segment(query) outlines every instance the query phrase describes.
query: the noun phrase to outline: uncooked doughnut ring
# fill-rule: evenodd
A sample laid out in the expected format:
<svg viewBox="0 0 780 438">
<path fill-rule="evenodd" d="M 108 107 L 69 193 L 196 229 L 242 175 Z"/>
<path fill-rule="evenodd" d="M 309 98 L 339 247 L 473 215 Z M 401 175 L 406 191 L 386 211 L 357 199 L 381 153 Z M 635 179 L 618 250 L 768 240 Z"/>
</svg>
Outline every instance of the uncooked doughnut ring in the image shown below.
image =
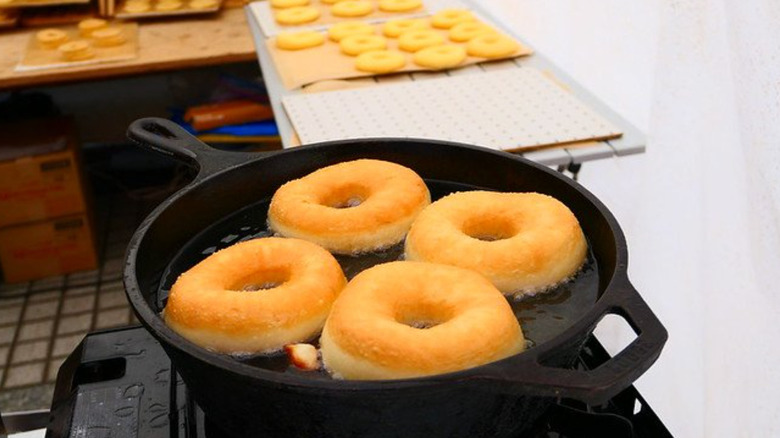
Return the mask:
<svg viewBox="0 0 780 438">
<path fill-rule="evenodd" d="M 270 3 L 273 8 L 280 9 L 284 9 L 293 7 L 297 7 L 306 6 L 310 4 L 310 0 L 270 0 Z"/>
<path fill-rule="evenodd" d="M 280 235 L 304 239 L 316 243 L 333 252 L 345 254 L 362 253 L 391 246 L 401 241 L 418 213 L 430 203 L 430 194 L 423 180 L 413 170 L 397 164 L 379 160 L 361 159 L 337 164 L 320 169 L 299 179 L 291 181 L 281 186 L 272 197 L 268 217 L 269 228 Z"/>
<path fill-rule="evenodd" d="M 398 45 L 400 49 L 409 52 L 415 52 L 424 48 L 434 46 L 445 44 L 445 38 L 437 31 L 429 29 L 430 30 L 414 30 L 402 33 L 398 39 Z"/>
<path fill-rule="evenodd" d="M 127 39 L 122 28 L 118 27 L 106 27 L 108 28 L 99 29 L 92 32 L 91 36 L 94 42 L 95 46 L 102 47 L 112 47 L 119 46 L 125 43 Z"/>
<path fill-rule="evenodd" d="M 449 38 L 454 42 L 466 42 L 477 36 L 484 34 L 494 34 L 498 32 L 492 27 L 484 23 L 476 21 L 469 22 L 463 22 L 456 25 L 449 29 Z"/>
<path fill-rule="evenodd" d="M 406 58 L 401 52 L 389 50 L 378 50 L 376 51 L 370 51 L 362 53 L 356 57 L 355 64 L 356 69 L 364 72 L 380 74 L 389 73 L 400 69 L 404 67 L 406 63 Z"/>
<path fill-rule="evenodd" d="M 308 340 L 322 328 L 333 302 L 347 282 L 338 263 L 331 254 L 315 244 L 301 240 L 269 237 L 242 242 L 214 253 L 181 275 L 172 287 L 164 312 L 164 321 L 175 331 L 195 344 L 211 350 L 226 353 L 265 353 L 280 349 L 286 344 Z"/>
<path fill-rule="evenodd" d="M 62 58 L 67 61 L 81 61 L 90 59 L 95 57 L 95 53 L 90 43 L 84 40 L 76 40 L 62 44 L 57 48 L 60 53 Z"/>
<path fill-rule="evenodd" d="M 176 0 L 163 0 L 155 4 L 155 10 L 160 11 L 171 11 L 180 9 L 183 5 L 182 1 Z"/>
<path fill-rule="evenodd" d="M 529 295 L 546 290 L 573 277 L 584 263 L 587 251 L 587 243 L 576 217 L 564 204 L 552 197 L 536 193 L 506 193 L 474 191 L 451 194 L 438 200 L 423 211 L 414 222 L 406 239 L 405 248 L 406 259 L 453 265 L 477 271 L 489 279 L 499 290 L 508 295 Z"/>
<path fill-rule="evenodd" d="M 431 16 L 431 22 L 434 27 L 442 29 L 448 29 L 462 22 L 475 21 L 476 19 L 471 12 L 465 9 L 443 9 Z"/>
<path fill-rule="evenodd" d="M 464 61 L 467 57 L 465 49 L 459 45 L 449 44 L 445 45 L 428 47 L 420 50 L 414 53 L 413 58 L 415 64 L 424 67 L 434 69 L 444 69 L 456 67 Z"/>
<path fill-rule="evenodd" d="M 406 12 L 413 11 L 420 8 L 422 5 L 422 0 L 379 0 L 379 9 L 386 12 Z"/>
<path fill-rule="evenodd" d="M 82 37 L 89 37 L 93 32 L 97 30 L 107 28 L 108 24 L 106 20 L 95 18 L 90 18 L 80 21 L 78 25 L 79 32 Z"/>
<path fill-rule="evenodd" d="M 147 1 L 132 0 L 125 3 L 123 7 L 124 12 L 136 14 L 137 13 L 143 13 L 148 11 L 151 9 L 151 5 Z"/>
<path fill-rule="evenodd" d="M 390 20 L 385 23 L 382 28 L 383 33 L 386 37 L 393 38 L 399 37 L 402 33 L 413 30 L 420 30 L 429 29 L 430 27 L 429 21 L 425 19 L 400 19 L 398 20 Z"/>
<path fill-rule="evenodd" d="M 328 35 L 331 40 L 335 42 L 340 42 L 343 38 L 354 35 L 371 35 L 375 32 L 374 27 L 367 23 L 359 21 L 343 21 L 345 22 L 338 23 L 332 26 L 328 30 Z"/>
<path fill-rule="evenodd" d="M 499 58 L 509 56 L 513 54 L 520 48 L 519 44 L 509 37 L 499 34 L 483 34 L 474 37 L 468 41 L 466 47 L 467 53 L 471 56 L 487 58 Z"/>
<path fill-rule="evenodd" d="M 370 14 L 374 9 L 373 3 L 365 0 L 345 0 L 334 4 L 331 8 L 332 15 L 339 17 L 361 17 Z"/>
<path fill-rule="evenodd" d="M 38 44 L 41 48 L 49 50 L 56 49 L 69 40 L 67 33 L 59 29 L 53 28 L 49 28 L 37 32 L 36 37 Z"/>
<path fill-rule="evenodd" d="M 292 7 L 280 10 L 275 13 L 275 19 L 279 24 L 286 25 L 294 25 L 308 23 L 317 20 L 321 14 L 319 10 L 313 7 L 307 6 L 301 6 L 297 7 Z"/>
<path fill-rule="evenodd" d="M 399 379 L 447 373 L 483 365 L 521 352 L 526 347 L 522 330 L 508 302 L 488 280 L 473 271 L 445 265 L 404 261 L 377 265 L 362 272 L 352 279 L 337 299 L 327 320 L 320 341 L 323 363 L 335 377 L 359 380 Z"/>
<path fill-rule="evenodd" d="M 301 50 L 322 45 L 325 41 L 325 37 L 321 32 L 311 31 L 302 31 L 300 32 L 286 32 L 278 34 L 276 38 L 276 45 L 279 49 L 286 50 Z"/>
<path fill-rule="evenodd" d="M 387 41 L 384 37 L 377 35 L 354 35 L 343 38 L 339 43 L 341 52 L 350 56 L 356 56 L 362 53 L 370 51 L 383 50 L 387 48 Z"/>
</svg>

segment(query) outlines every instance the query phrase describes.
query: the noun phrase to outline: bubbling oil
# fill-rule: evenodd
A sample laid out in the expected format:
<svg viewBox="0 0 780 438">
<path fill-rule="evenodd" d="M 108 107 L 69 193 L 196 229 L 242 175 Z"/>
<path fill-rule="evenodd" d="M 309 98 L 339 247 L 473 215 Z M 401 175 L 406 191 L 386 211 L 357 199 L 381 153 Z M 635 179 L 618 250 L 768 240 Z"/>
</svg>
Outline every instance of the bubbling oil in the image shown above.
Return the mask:
<svg viewBox="0 0 780 438">
<path fill-rule="evenodd" d="M 558 335 L 589 311 L 599 296 L 598 262 L 589 246 L 586 262 L 574 277 L 543 292 L 535 295 L 517 298 L 506 297 L 523 330 L 528 349 L 543 343 Z M 270 199 L 266 199 L 228 216 L 197 235 L 181 249 L 171 262 L 162 277 L 157 303 L 159 312 L 164 308 L 170 288 L 178 276 L 211 254 L 239 242 L 274 235 L 268 229 L 266 223 Z M 334 255 L 348 279 L 375 265 L 403 259 L 404 246 L 402 242 L 388 248 L 356 255 Z M 281 351 L 256 355 L 244 354 L 230 356 L 235 360 L 254 366 L 272 371 L 298 374 L 320 379 L 332 378 L 325 370 L 313 371 L 302 371 L 291 365 L 285 353 Z M 479 190 L 479 188 L 446 182 L 426 181 L 434 200 L 456 191 Z M 319 333 L 314 338 L 307 341 L 319 349 Z"/>
</svg>

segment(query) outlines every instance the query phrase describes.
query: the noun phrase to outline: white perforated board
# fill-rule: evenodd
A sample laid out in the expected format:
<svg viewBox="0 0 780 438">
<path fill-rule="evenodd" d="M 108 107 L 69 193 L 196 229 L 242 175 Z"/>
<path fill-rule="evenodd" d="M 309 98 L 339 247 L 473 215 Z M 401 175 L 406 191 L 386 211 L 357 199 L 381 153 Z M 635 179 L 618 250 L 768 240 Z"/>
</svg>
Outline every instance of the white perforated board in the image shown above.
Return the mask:
<svg viewBox="0 0 780 438">
<path fill-rule="evenodd" d="M 483 146 L 503 150 L 518 150 L 556 144 L 562 144 L 585 140 L 615 138 L 622 134 L 618 128 L 534 68 L 514 68 L 475 75 L 455 76 L 347 90 L 285 96 L 281 102 L 302 144 L 354 138 L 399 137 L 447 140 Z"/>
</svg>

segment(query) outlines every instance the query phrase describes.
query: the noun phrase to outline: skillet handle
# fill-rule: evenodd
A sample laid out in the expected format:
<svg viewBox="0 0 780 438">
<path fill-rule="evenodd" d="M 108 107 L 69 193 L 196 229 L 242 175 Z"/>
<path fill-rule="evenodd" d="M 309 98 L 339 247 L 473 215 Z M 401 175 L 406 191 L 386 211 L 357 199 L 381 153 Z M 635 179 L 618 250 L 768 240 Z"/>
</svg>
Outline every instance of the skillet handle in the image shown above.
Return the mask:
<svg viewBox="0 0 780 438">
<path fill-rule="evenodd" d="M 656 361 L 668 337 L 668 333 L 649 307 L 626 279 L 624 283 L 612 291 L 610 300 L 606 295 L 607 302 L 600 306 L 587 333 L 607 314 L 615 314 L 624 318 L 637 334 L 637 338 L 620 352 L 598 367 L 592 370 L 574 370 L 548 366 L 543 363 L 561 349 L 579 347 L 575 345 L 556 345 L 534 354 L 521 366 L 512 359 L 523 360 L 526 354 L 535 353 L 534 349 L 504 361 L 494 363 L 490 370 L 478 380 L 487 379 L 501 392 L 521 392 L 529 395 L 570 398 L 582 401 L 592 406 L 600 405 L 626 389 Z"/>
<path fill-rule="evenodd" d="M 226 152 L 214 149 L 202 142 L 176 123 L 166 119 L 153 117 L 139 119 L 131 123 L 127 131 L 127 137 L 136 144 L 140 146 L 171 157 L 199 171 L 196 179 L 201 179 L 207 176 L 269 153 Z"/>
</svg>

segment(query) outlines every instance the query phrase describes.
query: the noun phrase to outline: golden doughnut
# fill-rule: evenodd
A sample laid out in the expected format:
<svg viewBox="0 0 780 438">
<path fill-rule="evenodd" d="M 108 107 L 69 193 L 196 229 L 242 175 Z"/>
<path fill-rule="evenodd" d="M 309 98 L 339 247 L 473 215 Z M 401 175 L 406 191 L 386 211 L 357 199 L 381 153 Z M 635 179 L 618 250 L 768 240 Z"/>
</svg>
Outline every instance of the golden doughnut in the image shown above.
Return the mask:
<svg viewBox="0 0 780 438">
<path fill-rule="evenodd" d="M 113 27 L 109 28 L 101 29 L 92 32 L 91 35 L 95 45 L 99 47 L 110 47 L 122 45 L 126 42 L 126 38 L 122 29 L 117 27 Z"/>
<path fill-rule="evenodd" d="M 346 254 L 355 254 L 389 247 L 403 240 L 413 220 L 422 209 L 431 202 L 427 186 L 413 170 L 397 164 L 380 160 L 362 159 L 328 166 L 305 176 L 282 185 L 272 197 L 268 217 L 269 228 L 282 236 L 301 238 L 318 244 L 332 252 Z"/>
<path fill-rule="evenodd" d="M 90 18 L 80 21 L 78 24 L 78 28 L 79 32 L 82 37 L 87 37 L 91 36 L 92 32 L 97 30 L 107 28 L 108 24 L 106 20 L 95 18 Z"/>
<path fill-rule="evenodd" d="M 310 0 L 270 0 L 270 3 L 273 8 L 282 9 L 293 7 L 306 6 L 310 4 Z"/>
<path fill-rule="evenodd" d="M 477 36 L 484 34 L 494 34 L 498 32 L 495 29 L 488 25 L 481 22 L 474 21 L 470 22 L 464 22 L 456 25 L 449 29 L 449 38 L 454 42 L 466 42 Z"/>
<path fill-rule="evenodd" d="M 345 0 L 334 4 L 331 8 L 332 15 L 339 17 L 361 17 L 370 14 L 374 9 L 374 4 L 366 0 Z"/>
<path fill-rule="evenodd" d="M 224 353 L 261 353 L 279 350 L 286 344 L 308 340 L 322 328 L 333 302 L 347 282 L 338 263 L 332 255 L 319 246 L 302 240 L 269 237 L 242 242 L 214 253 L 181 275 L 172 287 L 164 312 L 165 322 L 177 333 L 201 347 Z"/>
<path fill-rule="evenodd" d="M 389 73 L 400 69 L 404 67 L 406 63 L 406 59 L 402 52 L 386 50 L 379 50 L 377 51 L 371 51 L 362 53 L 356 57 L 355 64 L 356 69 L 364 72 L 380 74 Z"/>
<path fill-rule="evenodd" d="M 286 32 L 278 34 L 276 38 L 276 47 L 283 50 L 301 50 L 322 45 L 325 41 L 325 37 L 321 32 L 313 31 L 303 31 L 299 32 Z"/>
<path fill-rule="evenodd" d="M 415 52 L 424 48 L 434 46 L 445 44 L 445 38 L 437 31 L 429 29 L 430 30 L 411 30 L 400 35 L 398 39 L 398 44 L 400 49 L 409 52 Z"/>
<path fill-rule="evenodd" d="M 308 23 L 317 20 L 320 16 L 320 12 L 318 9 L 308 6 L 302 6 L 298 7 L 293 7 L 280 10 L 275 13 L 275 20 L 279 23 L 285 25 L 294 25 Z"/>
<path fill-rule="evenodd" d="M 59 29 L 53 28 L 49 28 L 40 31 L 36 33 L 36 39 L 40 47 L 48 50 L 55 49 L 69 40 L 67 33 Z"/>
<path fill-rule="evenodd" d="M 515 53 L 520 47 L 518 43 L 509 37 L 499 34 L 484 34 L 473 37 L 466 45 L 467 53 L 471 56 L 487 58 L 499 58 L 509 56 Z"/>
<path fill-rule="evenodd" d="M 76 41 L 67 42 L 59 46 L 58 49 L 63 59 L 67 61 L 79 61 L 91 59 L 96 55 L 89 42 L 82 40 L 74 40 Z"/>
<path fill-rule="evenodd" d="M 393 38 L 399 37 L 402 33 L 413 30 L 420 30 L 429 29 L 430 27 L 429 21 L 425 19 L 399 19 L 397 20 L 390 20 L 385 23 L 382 28 L 383 33 L 386 37 Z"/>
<path fill-rule="evenodd" d="M 141 13 L 149 11 L 151 7 L 149 3 L 144 1 L 133 0 L 125 3 L 123 9 L 125 12 L 132 13 Z"/>
<path fill-rule="evenodd" d="M 387 41 L 384 37 L 377 35 L 354 35 L 343 38 L 339 43 L 341 52 L 350 56 L 356 56 L 362 53 L 369 51 L 383 50 L 387 48 Z"/>
<path fill-rule="evenodd" d="M 550 288 L 569 279 L 580 269 L 586 259 L 587 243 L 576 217 L 564 204 L 552 197 L 536 193 L 506 193 L 473 191 L 452 194 L 438 200 L 423 211 L 414 222 L 406 239 L 405 248 L 406 259 L 452 265 L 477 271 L 490 280 L 499 290 L 508 295 L 530 295 Z"/>
<path fill-rule="evenodd" d="M 328 30 L 328 35 L 331 40 L 335 42 L 340 42 L 344 37 L 355 35 L 371 35 L 375 32 L 374 27 L 367 23 L 359 21 L 343 21 L 345 22 L 338 23 L 332 26 Z"/>
<path fill-rule="evenodd" d="M 193 9 L 211 9 L 219 7 L 217 0 L 193 0 L 188 3 L 189 7 Z"/>
<path fill-rule="evenodd" d="M 422 0 L 379 0 L 379 9 L 386 12 L 406 12 L 413 11 L 420 8 L 422 5 Z"/>
<path fill-rule="evenodd" d="M 320 339 L 323 362 L 328 370 L 336 377 L 359 380 L 402 379 L 452 372 L 478 366 L 508 357 L 524 350 L 525 342 L 521 328 L 508 302 L 488 280 L 472 271 L 456 267 L 427 263 L 402 261 L 377 265 L 360 273 L 350 281 L 334 304 Z"/>
<path fill-rule="evenodd" d="M 183 4 L 180 0 L 163 0 L 155 3 L 155 10 L 160 11 L 172 11 L 177 10 L 181 8 Z"/>
<path fill-rule="evenodd" d="M 431 18 L 431 22 L 434 27 L 444 29 L 448 29 L 462 22 L 475 21 L 476 19 L 471 12 L 465 9 L 456 9 L 443 9 L 436 13 Z"/>
<path fill-rule="evenodd" d="M 413 59 L 416 64 L 426 68 L 437 69 L 444 69 L 456 67 L 464 61 L 467 57 L 465 49 L 459 45 L 447 44 L 448 45 L 434 46 L 422 49 L 414 53 Z"/>
</svg>

